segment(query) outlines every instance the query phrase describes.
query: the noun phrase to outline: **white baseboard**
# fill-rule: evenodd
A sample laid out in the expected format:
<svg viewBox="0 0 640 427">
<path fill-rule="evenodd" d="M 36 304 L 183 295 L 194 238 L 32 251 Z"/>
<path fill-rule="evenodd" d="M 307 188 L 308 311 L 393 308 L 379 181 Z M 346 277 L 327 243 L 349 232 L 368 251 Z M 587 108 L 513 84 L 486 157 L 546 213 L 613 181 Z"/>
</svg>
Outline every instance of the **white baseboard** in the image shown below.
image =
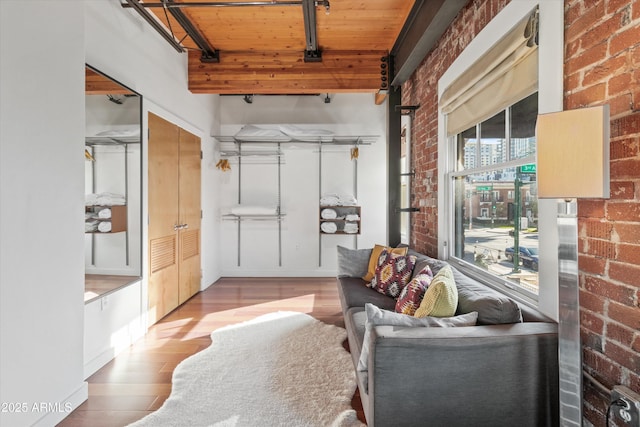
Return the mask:
<svg viewBox="0 0 640 427">
<path fill-rule="evenodd" d="M 72 393 L 65 399 L 54 405 L 50 405 L 49 411 L 32 426 L 34 427 L 47 427 L 54 426 L 58 424 L 85 401 L 88 399 L 88 383 L 85 381 Z"/>
</svg>

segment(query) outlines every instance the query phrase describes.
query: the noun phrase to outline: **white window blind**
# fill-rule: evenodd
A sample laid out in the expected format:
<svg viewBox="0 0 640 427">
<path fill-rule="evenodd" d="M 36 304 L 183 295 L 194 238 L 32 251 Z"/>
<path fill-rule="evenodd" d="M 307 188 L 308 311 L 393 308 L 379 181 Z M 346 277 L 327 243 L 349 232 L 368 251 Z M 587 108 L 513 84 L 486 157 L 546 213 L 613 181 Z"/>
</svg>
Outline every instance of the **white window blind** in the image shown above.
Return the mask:
<svg viewBox="0 0 640 427">
<path fill-rule="evenodd" d="M 444 91 L 439 102 L 442 113 L 447 115 L 447 136 L 454 135 L 490 117 L 494 114 L 537 90 L 538 82 L 538 51 L 535 39 L 537 35 L 537 11 L 534 11 L 529 17 L 521 21 L 484 56 L 478 60 L 450 85 Z"/>
</svg>

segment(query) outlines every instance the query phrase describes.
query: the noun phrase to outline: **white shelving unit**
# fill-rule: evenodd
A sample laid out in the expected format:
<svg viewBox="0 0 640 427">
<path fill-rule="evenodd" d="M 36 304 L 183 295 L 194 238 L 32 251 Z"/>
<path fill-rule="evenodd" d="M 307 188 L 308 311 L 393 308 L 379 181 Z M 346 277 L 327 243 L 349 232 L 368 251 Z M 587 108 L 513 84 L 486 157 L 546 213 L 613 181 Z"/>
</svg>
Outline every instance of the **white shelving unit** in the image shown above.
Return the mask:
<svg viewBox="0 0 640 427">
<path fill-rule="evenodd" d="M 319 174 L 320 172 L 318 201 L 322 195 L 322 155 L 323 147 L 330 146 L 351 146 L 355 148 L 373 144 L 379 137 L 374 135 L 350 136 L 325 136 L 284 139 L 265 138 L 239 138 L 235 136 L 223 135 L 213 136 L 221 145 L 220 156 L 224 159 L 236 159 L 238 171 L 238 205 L 243 205 L 242 194 L 242 183 L 243 159 L 252 158 L 259 162 L 266 163 L 275 159 L 274 163 L 277 167 L 277 184 L 276 188 L 277 204 L 276 212 L 272 215 L 239 215 L 231 213 L 222 215 L 223 220 L 237 221 L 237 238 L 238 242 L 237 257 L 237 265 L 241 266 L 241 250 L 242 222 L 247 221 L 276 221 L 278 225 L 278 265 L 282 267 L 282 222 L 285 216 L 282 210 L 281 201 L 281 170 L 284 155 L 282 151 L 283 147 L 289 145 L 314 145 L 318 147 Z M 353 172 L 356 179 L 354 186 L 354 196 L 357 191 L 357 159 L 354 159 L 354 168 Z M 318 242 L 319 248 L 319 266 L 321 266 L 321 238 Z M 357 245 L 357 232 L 354 236 Z M 348 235 L 346 232 L 338 234 Z M 358 215 L 361 210 L 358 206 Z"/>
</svg>

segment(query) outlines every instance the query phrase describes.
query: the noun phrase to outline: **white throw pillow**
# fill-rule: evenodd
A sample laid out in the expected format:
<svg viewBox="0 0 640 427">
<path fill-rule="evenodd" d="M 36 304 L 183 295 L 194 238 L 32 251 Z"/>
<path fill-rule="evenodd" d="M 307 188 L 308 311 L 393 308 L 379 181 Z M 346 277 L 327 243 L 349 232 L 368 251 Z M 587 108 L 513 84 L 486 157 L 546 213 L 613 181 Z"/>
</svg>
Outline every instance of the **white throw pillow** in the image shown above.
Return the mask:
<svg viewBox="0 0 640 427">
<path fill-rule="evenodd" d="M 431 317 L 415 318 L 415 317 L 382 309 L 370 303 L 365 303 L 366 318 L 364 339 L 357 369 L 359 371 L 366 371 L 368 368 L 368 363 L 369 345 L 371 329 L 375 326 L 383 325 L 413 327 L 449 327 L 472 326 L 476 325 L 478 313 L 474 312 L 451 317 L 440 317 L 442 318 Z"/>
</svg>

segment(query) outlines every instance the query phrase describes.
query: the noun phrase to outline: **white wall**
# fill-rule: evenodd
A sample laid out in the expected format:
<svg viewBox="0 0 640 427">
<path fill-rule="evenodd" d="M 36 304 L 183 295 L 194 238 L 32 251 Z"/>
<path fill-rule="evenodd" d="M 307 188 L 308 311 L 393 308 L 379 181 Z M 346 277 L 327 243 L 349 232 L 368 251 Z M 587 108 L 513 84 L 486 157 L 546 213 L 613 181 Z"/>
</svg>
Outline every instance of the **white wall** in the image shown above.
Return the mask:
<svg viewBox="0 0 640 427">
<path fill-rule="evenodd" d="M 219 278 L 217 251 L 218 224 L 213 218 L 217 211 L 217 183 L 212 177 L 214 172 L 212 131 L 217 128 L 217 95 L 192 95 L 187 89 L 187 75 L 186 54 L 179 54 L 132 10 L 122 8 L 119 2 L 93 1 L 85 0 L 86 14 L 86 63 L 139 93 L 143 96 L 142 117 L 142 209 L 143 213 L 142 248 L 142 281 L 91 303 L 85 308 L 85 375 L 92 373 L 143 333 L 146 321 L 148 260 L 146 225 L 147 211 L 147 120 L 149 111 L 155 113 L 202 138 L 203 161 L 202 166 L 202 207 L 203 211 L 202 232 L 202 266 L 203 274 L 201 289 L 205 288 Z M 92 116 L 88 130 L 94 130 L 97 118 Z M 117 238 L 117 236 L 96 236 L 102 238 Z"/>
<path fill-rule="evenodd" d="M 282 266 L 279 266 L 278 245 L 278 226 L 276 221 L 242 222 L 240 241 L 240 264 L 238 268 L 238 230 L 235 221 L 221 221 L 220 248 L 222 276 L 331 276 L 336 274 L 336 244 L 351 247 L 372 247 L 375 243 L 386 243 L 387 211 L 386 191 L 387 185 L 386 154 L 386 106 L 376 106 L 373 94 L 334 94 L 331 103 L 324 103 L 324 96 L 255 96 L 251 104 L 246 104 L 241 96 L 220 97 L 221 135 L 234 135 L 245 123 L 269 128 L 279 124 L 293 124 L 301 128 L 330 130 L 336 135 L 378 135 L 373 145 L 361 146 L 357 167 L 357 185 L 349 146 L 324 146 L 321 167 L 317 145 L 282 144 L 283 162 L 281 168 L 281 207 L 286 216 L 282 222 Z M 362 209 L 362 231 L 359 236 L 327 235 L 319 236 L 319 192 L 325 193 L 356 194 Z M 275 203 L 277 191 L 277 163 L 272 159 L 262 161 L 249 157 L 242 160 L 242 204 Z M 238 166 L 235 158 L 231 163 L 232 170 L 228 172 L 216 171 L 220 182 L 220 214 L 229 213 L 231 207 L 238 204 Z"/>
<path fill-rule="evenodd" d="M 97 1 L 85 0 L 86 16 L 86 63 L 139 93 L 143 96 L 143 129 L 147 129 L 146 123 L 148 112 L 153 112 L 201 137 L 203 154 L 202 169 L 202 207 L 203 211 L 202 232 L 202 288 L 204 289 L 220 277 L 218 265 L 217 245 L 218 223 L 215 219 L 217 208 L 217 183 L 215 179 L 215 162 L 212 162 L 214 142 L 210 135 L 218 128 L 218 95 L 194 95 L 187 90 L 187 56 L 177 52 L 138 15 L 132 9 L 123 9 L 118 1 Z M 146 200 L 147 170 L 143 166 L 143 212 L 147 212 Z M 143 238 L 143 276 L 146 276 L 147 260 L 146 234 Z M 143 132 L 143 164 L 146 165 L 147 132 Z M 146 302 L 146 280 L 142 298 Z"/>
<path fill-rule="evenodd" d="M 54 425 L 85 399 L 88 393 L 83 371 L 84 297 L 84 138 L 85 134 L 84 63 L 89 63 L 144 95 L 145 109 L 161 111 L 202 135 L 205 155 L 203 171 L 203 209 L 203 287 L 219 277 L 216 258 L 216 222 L 210 219 L 216 210 L 216 187 L 212 166 L 213 143 L 209 135 L 215 128 L 216 96 L 191 95 L 186 88 L 186 56 L 176 52 L 138 17 L 115 1 L 40 0 L 1 0 L 0 5 L 0 121 L 0 210 L 0 317 L 0 402 L 26 404 L 0 414 L 0 424 L 9 426 Z M 37 51 L 26 48 L 21 41 L 26 33 L 39 42 Z M 138 292 L 137 306 L 142 314 L 145 304 L 144 284 Z M 118 329 L 111 333 L 110 339 L 118 336 Z"/>
<path fill-rule="evenodd" d="M 0 8 L 0 190 L 0 402 L 25 405 L 26 412 L 17 413 L 15 405 L 0 413 L 0 424 L 4 426 L 54 425 L 87 397 L 87 386 L 83 381 L 84 235 L 83 227 L 84 181 L 84 4 L 71 0 L 52 2 L 44 0 L 37 1 L 1 0 Z M 38 50 L 29 49 L 21 42 L 27 34 L 38 43 Z"/>
</svg>

